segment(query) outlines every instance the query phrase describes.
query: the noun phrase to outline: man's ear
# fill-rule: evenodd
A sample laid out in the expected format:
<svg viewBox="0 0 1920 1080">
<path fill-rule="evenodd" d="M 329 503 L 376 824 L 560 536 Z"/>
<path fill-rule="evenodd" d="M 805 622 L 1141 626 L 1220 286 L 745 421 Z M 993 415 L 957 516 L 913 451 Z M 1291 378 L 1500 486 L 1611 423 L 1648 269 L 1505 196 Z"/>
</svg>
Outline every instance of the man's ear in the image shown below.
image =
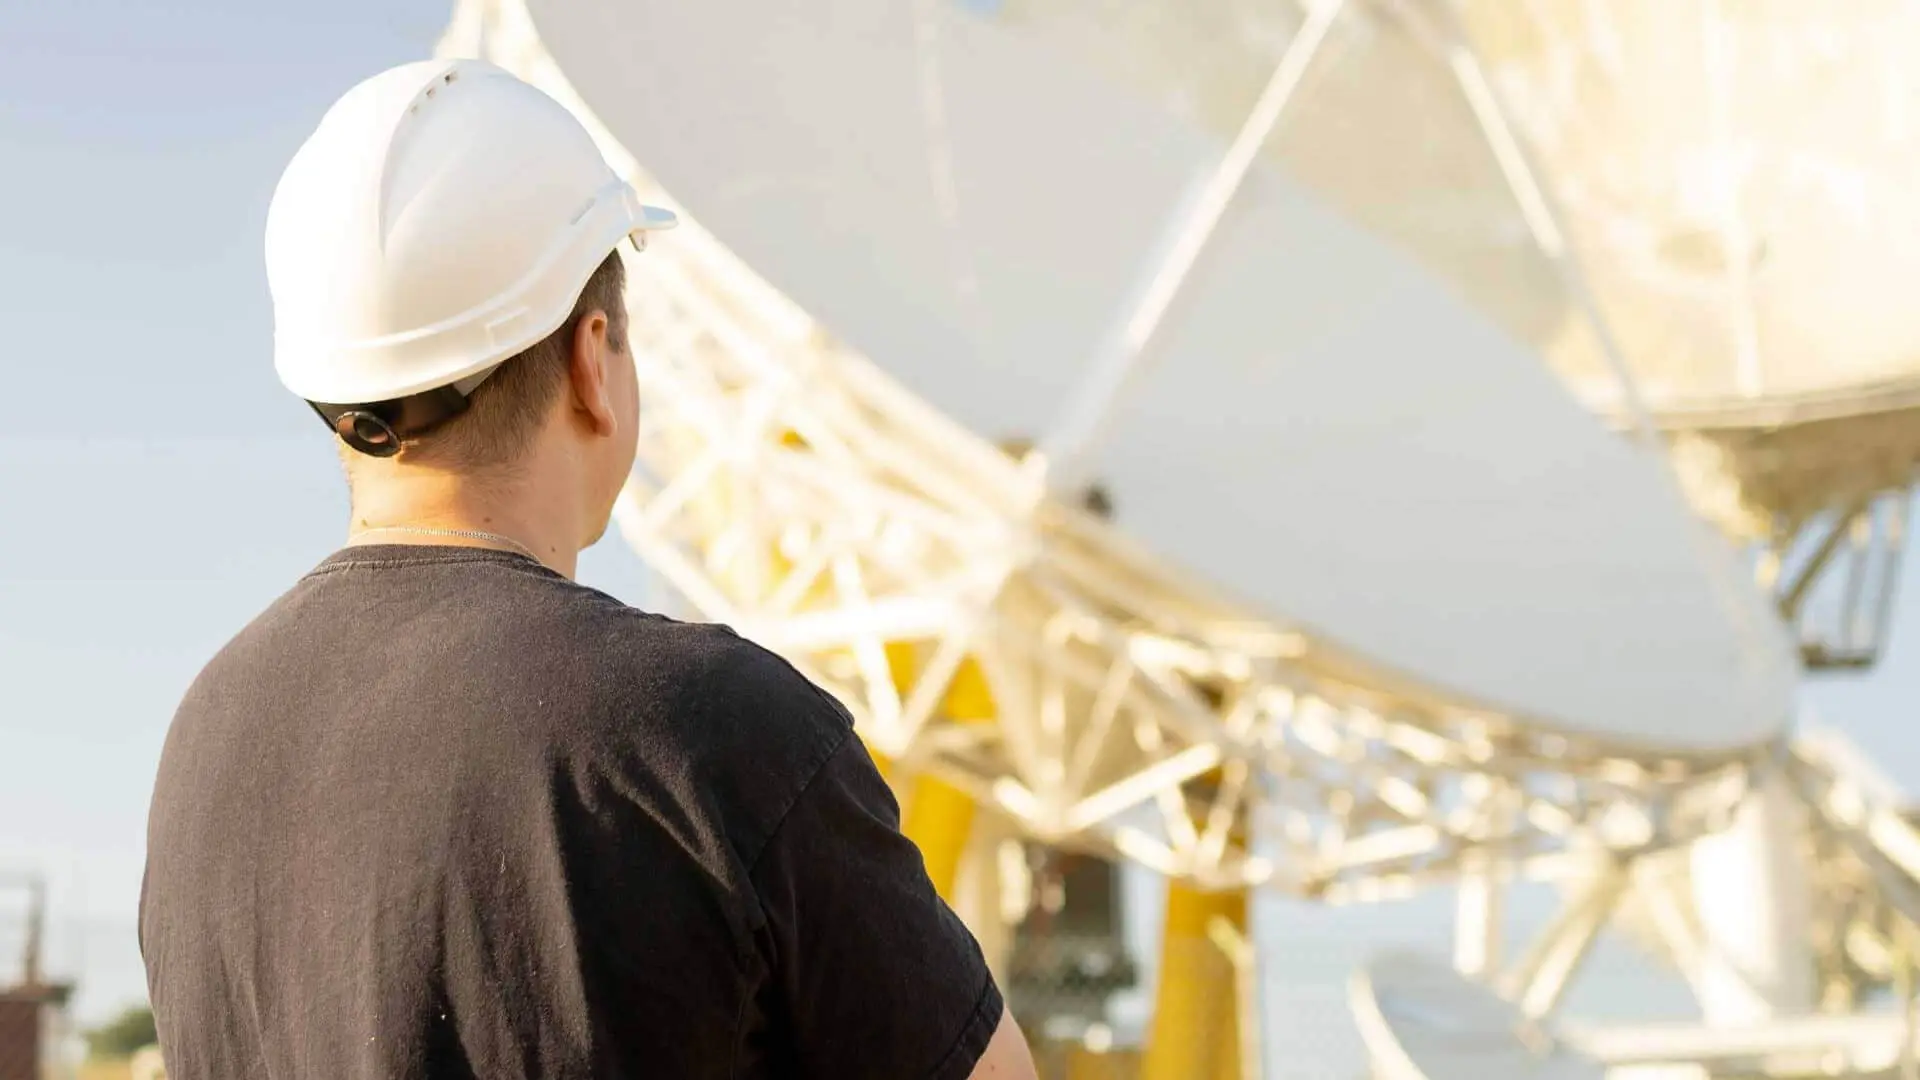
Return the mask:
<svg viewBox="0 0 1920 1080">
<path fill-rule="evenodd" d="M 577 321 L 571 344 L 570 376 L 575 412 L 597 435 L 612 435 L 618 428 L 609 381 L 612 346 L 608 339 L 609 319 L 605 312 L 595 309 L 589 311 Z"/>
</svg>

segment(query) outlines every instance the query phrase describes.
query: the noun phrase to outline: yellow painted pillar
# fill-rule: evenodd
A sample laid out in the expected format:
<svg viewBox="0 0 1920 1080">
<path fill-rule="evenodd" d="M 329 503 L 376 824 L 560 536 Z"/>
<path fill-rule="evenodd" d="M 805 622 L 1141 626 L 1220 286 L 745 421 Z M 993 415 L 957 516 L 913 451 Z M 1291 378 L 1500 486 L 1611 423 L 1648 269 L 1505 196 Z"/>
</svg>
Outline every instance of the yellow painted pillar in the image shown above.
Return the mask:
<svg viewBox="0 0 1920 1080">
<path fill-rule="evenodd" d="M 1096 1051 L 1086 1047 L 1075 1047 L 1067 1053 L 1066 1075 L 1065 1080 L 1125 1080 L 1140 1076 L 1138 1058 L 1127 1051 L 1114 1049 L 1102 1051 Z"/>
<path fill-rule="evenodd" d="M 1212 926 L 1223 920 L 1242 941 L 1247 936 L 1249 899 L 1245 889 L 1208 892 L 1175 880 L 1168 883 L 1164 929 L 1154 1011 L 1140 1074 L 1142 1080 L 1255 1080 L 1241 1075 L 1244 1052 L 1240 1029 L 1242 981 L 1234 959 L 1217 940 Z M 1229 833 L 1229 843 L 1237 850 L 1246 844 L 1243 819 Z M 1199 785 L 1218 783 L 1217 771 L 1194 782 Z"/>
<path fill-rule="evenodd" d="M 1216 938 L 1212 943 L 1226 961 L 1231 990 L 1220 997 L 1226 1011 L 1219 1029 L 1220 1040 L 1215 1047 L 1214 1077 L 1218 1080 L 1257 1080 L 1258 1067 L 1253 1075 L 1244 1075 L 1247 1062 L 1247 1033 L 1242 1031 L 1241 1024 L 1247 1019 L 1250 1000 L 1244 996 L 1249 987 L 1233 957 L 1224 951 Z M 1229 926 L 1235 939 L 1244 942 L 1249 936 L 1249 894 L 1243 889 L 1214 896 L 1220 907 L 1218 914 Z"/>
<path fill-rule="evenodd" d="M 1225 919 L 1240 933 L 1246 930 L 1248 901 L 1245 891 L 1206 892 L 1180 882 L 1169 883 L 1155 1007 L 1141 1073 L 1142 1080 L 1253 1080 L 1241 1077 L 1237 998 L 1238 982 L 1232 960 L 1213 940 L 1209 928 L 1215 919 Z"/>
<path fill-rule="evenodd" d="M 960 866 L 973 830 L 976 807 L 970 795 L 929 774 L 916 778 L 906 802 L 901 831 L 920 848 L 929 877 L 942 898 L 953 904 Z M 977 664 L 970 658 L 959 665 L 942 705 L 946 716 L 959 723 L 993 722 L 995 710 L 988 684 Z M 915 662 L 910 643 L 889 643 L 889 660 L 903 696 L 911 685 Z"/>
<path fill-rule="evenodd" d="M 942 898 L 952 905 L 962 859 L 972 830 L 975 806 L 971 798 L 963 792 L 931 776 L 922 776 L 916 780 L 904 818 L 902 830 L 921 850 L 929 877 Z"/>
</svg>

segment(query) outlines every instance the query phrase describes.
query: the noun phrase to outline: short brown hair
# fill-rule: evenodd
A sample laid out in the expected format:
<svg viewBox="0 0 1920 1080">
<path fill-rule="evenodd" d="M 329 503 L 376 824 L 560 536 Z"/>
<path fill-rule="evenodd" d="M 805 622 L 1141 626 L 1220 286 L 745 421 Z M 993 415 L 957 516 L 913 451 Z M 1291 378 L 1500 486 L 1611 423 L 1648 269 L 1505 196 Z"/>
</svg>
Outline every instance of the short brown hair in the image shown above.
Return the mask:
<svg viewBox="0 0 1920 1080">
<path fill-rule="evenodd" d="M 617 248 L 601 263 L 584 286 L 569 317 L 554 333 L 508 359 L 471 394 L 467 410 L 416 440 L 408 440 L 401 459 L 465 469 L 505 466 L 518 459 L 567 380 L 574 337 L 581 319 L 597 309 L 608 318 L 607 340 L 617 353 L 627 349 L 624 263 Z"/>
</svg>

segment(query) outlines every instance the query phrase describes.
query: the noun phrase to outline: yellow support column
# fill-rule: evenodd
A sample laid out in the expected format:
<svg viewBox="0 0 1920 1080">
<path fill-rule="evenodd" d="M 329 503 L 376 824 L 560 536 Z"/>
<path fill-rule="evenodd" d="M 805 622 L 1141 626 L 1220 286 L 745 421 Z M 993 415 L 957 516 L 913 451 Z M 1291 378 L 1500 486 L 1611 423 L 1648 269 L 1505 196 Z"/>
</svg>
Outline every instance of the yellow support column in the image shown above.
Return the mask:
<svg viewBox="0 0 1920 1080">
<path fill-rule="evenodd" d="M 1232 939 L 1243 942 L 1247 939 L 1249 900 L 1245 889 L 1209 892 L 1178 881 L 1169 881 L 1154 1013 L 1141 1070 L 1141 1080 L 1256 1080 L 1242 1074 L 1247 1045 L 1239 1024 L 1249 1002 L 1240 1000 L 1248 990 L 1237 963 L 1242 960 L 1222 945 L 1220 929 L 1223 924 Z M 1229 845 L 1239 851 L 1247 843 L 1243 818 L 1229 831 Z M 1218 771 L 1196 780 L 1196 786 L 1210 786 L 1219 782 Z"/>
<path fill-rule="evenodd" d="M 915 783 L 901 829 L 921 850 L 929 877 L 942 898 L 952 905 L 962 858 L 972 831 L 975 804 L 965 793 L 931 776 L 922 776 Z"/>
<path fill-rule="evenodd" d="M 962 860 L 972 833 L 976 806 L 969 795 L 929 774 L 915 780 L 904 809 L 902 832 L 920 848 L 929 877 L 942 898 L 953 904 Z M 959 666 L 942 705 L 946 715 L 957 722 L 982 723 L 993 721 L 994 707 L 986 679 L 976 663 L 970 659 Z M 910 684 L 914 663 L 910 645 L 894 642 L 888 646 L 889 659 L 904 696 Z"/>
<path fill-rule="evenodd" d="M 1232 960 L 1215 942 L 1210 927 L 1221 918 L 1243 935 L 1247 925 L 1248 900 L 1245 891 L 1208 892 L 1174 881 L 1168 887 L 1165 925 L 1154 1012 L 1141 1074 L 1142 1080 L 1254 1080 L 1240 1075 L 1241 1039 L 1238 1027 L 1238 976 Z"/>
</svg>

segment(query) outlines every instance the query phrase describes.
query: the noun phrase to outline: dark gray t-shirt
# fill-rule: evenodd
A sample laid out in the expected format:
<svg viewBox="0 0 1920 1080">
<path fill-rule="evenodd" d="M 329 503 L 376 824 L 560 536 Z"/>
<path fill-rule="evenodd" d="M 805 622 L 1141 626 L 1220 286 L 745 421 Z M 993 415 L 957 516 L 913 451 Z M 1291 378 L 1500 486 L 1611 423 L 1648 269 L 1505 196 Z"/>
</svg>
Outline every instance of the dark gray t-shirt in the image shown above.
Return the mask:
<svg viewBox="0 0 1920 1080">
<path fill-rule="evenodd" d="M 725 630 L 644 614 L 511 553 L 447 547 L 355 547 L 332 556 L 236 637 L 192 684 L 168 735 L 151 810 L 140 938 L 163 1051 L 175 1080 L 439 1078 L 967 1077 L 996 1028 L 1003 1003 L 974 940 L 932 889 L 917 850 L 898 833 L 898 808 L 840 705 L 778 658 Z"/>
</svg>

